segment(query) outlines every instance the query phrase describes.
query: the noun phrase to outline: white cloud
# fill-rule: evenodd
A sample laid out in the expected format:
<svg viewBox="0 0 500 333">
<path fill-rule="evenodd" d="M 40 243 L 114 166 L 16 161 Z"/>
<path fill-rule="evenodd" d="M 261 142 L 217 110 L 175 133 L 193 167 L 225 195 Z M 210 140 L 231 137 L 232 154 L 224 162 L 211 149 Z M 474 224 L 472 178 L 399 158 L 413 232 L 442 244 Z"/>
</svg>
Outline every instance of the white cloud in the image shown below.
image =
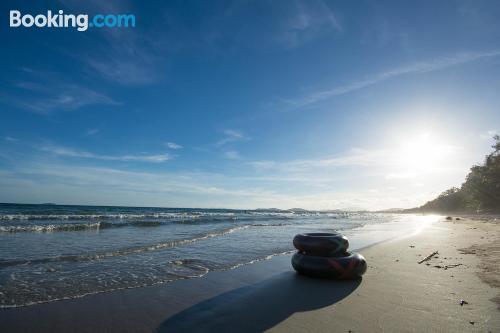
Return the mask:
<svg viewBox="0 0 500 333">
<path fill-rule="evenodd" d="M 14 191 L 25 198 L 33 193 L 37 196 L 53 202 L 64 203 L 69 203 L 73 202 L 93 204 L 149 205 L 177 207 L 231 207 L 235 208 L 248 207 L 267 207 L 268 202 L 286 201 L 286 196 L 264 189 L 256 187 L 236 188 L 232 185 L 234 179 L 219 174 L 207 173 L 143 172 L 122 170 L 110 168 L 100 168 L 69 165 L 36 163 L 29 165 L 23 164 L 11 171 L 0 170 L 0 201 L 13 197 Z M 24 195 L 20 191 L 28 191 Z"/>
<path fill-rule="evenodd" d="M 171 156 L 168 154 L 144 155 L 121 155 L 117 156 L 109 155 L 100 155 L 89 152 L 66 147 L 58 146 L 44 146 L 40 148 L 43 151 L 48 152 L 55 155 L 61 156 L 82 158 L 91 159 L 114 161 L 137 161 L 144 162 L 159 163 L 164 162 L 171 159 Z"/>
<path fill-rule="evenodd" d="M 361 209 L 399 206 L 398 196 L 386 197 L 368 190 L 363 193 L 355 190 L 350 191 L 329 189 L 322 191 L 315 189 L 313 193 L 298 193 L 291 190 L 292 186 L 280 187 L 273 185 L 265 187 L 266 180 L 260 184 L 255 184 L 255 180 L 251 180 L 242 187 L 240 177 L 209 173 L 196 173 L 148 172 L 128 171 L 110 168 L 101 168 L 54 164 L 37 164 L 27 165 L 23 164 L 11 172 L 0 170 L 0 198 L 12 198 L 14 194 L 26 198 L 26 194 L 18 192 L 24 190 L 38 198 L 43 197 L 47 201 L 62 203 L 140 205 L 149 206 L 192 207 L 194 202 L 197 207 L 254 208 L 265 207 L 279 207 L 283 208 L 302 207 L 308 209 Z M 407 198 L 406 206 L 411 206 L 413 201 L 418 203 L 424 200 L 420 198 Z"/>
<path fill-rule="evenodd" d="M 487 52 L 474 52 L 458 54 L 451 56 L 434 59 L 430 61 L 419 62 L 406 66 L 395 68 L 361 80 L 319 91 L 294 99 L 285 100 L 285 103 L 295 108 L 307 106 L 337 96 L 342 95 L 368 87 L 389 79 L 409 74 L 430 72 L 445 69 L 451 67 L 476 61 L 485 58 L 497 57 L 500 56 L 500 49 Z"/>
<path fill-rule="evenodd" d="M 47 95 L 35 98 L 27 97 L 27 99 L 18 99 L 14 104 L 19 107 L 40 113 L 48 113 L 59 110 L 68 111 L 72 111 L 88 105 L 102 104 L 107 105 L 118 105 L 120 104 L 109 97 L 87 88 L 78 85 L 74 85 L 61 85 L 48 94 Z"/>
<path fill-rule="evenodd" d="M 231 150 L 233 151 L 226 151 L 224 154 L 225 158 L 235 160 L 240 159 L 241 157 L 237 151 Z"/>
<path fill-rule="evenodd" d="M 89 129 L 84 133 L 88 136 L 93 136 L 99 133 L 100 131 L 100 129 L 98 128 L 91 128 L 93 129 Z"/>
<path fill-rule="evenodd" d="M 259 161 L 243 164 L 233 173 L 191 172 L 187 170 L 154 172 L 83 166 L 76 165 L 74 160 L 66 165 L 64 161 L 49 164 L 43 159 L 28 164 L 26 160 L 13 166 L 12 170 L 0 178 L 0 198 L 12 198 L 17 195 L 26 201 L 26 197 L 43 198 L 47 201 L 71 203 L 174 206 L 183 206 L 243 208 L 274 207 L 286 208 L 297 207 L 312 209 L 379 209 L 395 207 L 410 207 L 420 205 L 457 180 L 462 181 L 467 168 L 451 171 L 447 165 L 433 171 L 431 175 L 419 175 L 409 182 L 405 179 L 384 179 L 388 172 L 403 172 L 407 166 L 397 159 L 398 151 L 385 149 L 357 149 L 329 158 L 286 161 Z M 161 162 L 166 158 L 160 155 L 126 155 L 122 156 L 102 155 L 65 147 L 46 145 L 42 150 L 58 156 L 103 160 Z M 432 184 L 416 191 L 412 184 Z M 455 164 L 456 160 L 446 155 L 447 164 Z M 381 190 L 388 188 L 393 191 Z"/>
<path fill-rule="evenodd" d="M 422 137 L 417 140 L 408 142 L 402 142 L 390 148 L 378 149 L 366 149 L 354 148 L 344 153 L 331 157 L 285 161 L 255 161 L 247 163 L 255 170 L 256 174 L 261 175 L 268 181 L 281 182 L 287 182 L 301 188 L 338 188 L 339 184 L 347 188 L 368 191 L 375 187 L 396 188 L 392 185 L 398 184 L 399 193 L 408 187 L 407 182 L 431 184 L 435 186 L 444 188 L 461 183 L 473 161 L 461 148 L 433 141 L 427 141 L 428 137 Z"/>
<path fill-rule="evenodd" d="M 472 160 L 463 157 L 465 151 L 447 145 L 433 137 L 426 135 L 408 143 L 399 141 L 393 146 L 382 149 L 367 149 L 355 148 L 334 156 L 298 160 L 241 162 L 237 160 L 231 162 L 232 170 L 222 169 L 219 173 L 185 170 L 156 172 L 131 170 L 135 165 L 117 164 L 125 170 L 78 165 L 79 160 L 59 159 L 48 165 L 46 156 L 31 154 L 32 164 L 29 157 L 13 159 L 11 171 L 0 176 L 0 198 L 14 198 L 14 195 L 37 198 L 49 196 L 45 201 L 73 203 L 137 205 L 218 207 L 239 208 L 276 207 L 284 208 L 297 207 L 312 209 L 377 209 L 418 206 L 449 187 L 458 185 L 463 181 Z M 47 144 L 42 151 L 59 156 L 110 161 L 140 161 L 158 163 L 171 157 L 162 155 L 101 155 L 91 152 Z M 221 149 L 220 154 L 226 152 L 229 159 L 240 156 L 235 150 Z"/>
<path fill-rule="evenodd" d="M 282 15 L 281 19 L 275 19 L 278 28 L 277 35 L 277 40 L 287 48 L 293 48 L 298 47 L 310 41 L 333 32 L 340 32 L 344 29 L 335 13 L 325 1 L 289 1 L 281 11 Z"/>
<path fill-rule="evenodd" d="M 390 173 L 385 176 L 386 181 L 387 180 L 396 179 L 409 179 L 414 178 L 418 175 L 414 173 L 407 173 L 403 172 L 401 173 Z"/>
<path fill-rule="evenodd" d="M 8 95 L 1 95 L 4 102 L 8 103 L 16 107 L 28 110 L 37 113 L 46 114 L 57 111 L 73 111 L 85 106 L 94 105 L 119 105 L 121 104 L 105 94 L 72 81 L 67 77 L 63 77 L 54 73 L 23 68 L 19 76 L 23 78 L 13 84 L 18 90 Z"/>
<path fill-rule="evenodd" d="M 182 149 L 183 147 L 183 146 L 173 142 L 166 142 L 164 145 L 168 148 L 176 150 L 178 149 Z"/>
<path fill-rule="evenodd" d="M 248 163 L 257 169 L 264 170 L 275 170 L 292 172 L 318 168 L 338 167 L 349 166 L 374 166 L 387 165 L 391 163 L 388 159 L 390 152 L 382 149 L 378 150 L 368 150 L 357 148 L 353 148 L 347 153 L 333 157 L 326 158 L 294 160 L 285 162 L 267 161 L 255 161 Z"/>
<path fill-rule="evenodd" d="M 483 139 L 491 139 L 500 132 L 496 131 L 498 130 L 489 130 L 484 133 L 480 134 L 480 138 Z"/>
<path fill-rule="evenodd" d="M 134 29 L 96 29 L 94 33 L 91 50 L 80 49 L 78 53 L 65 50 L 66 54 L 82 62 L 88 73 L 93 75 L 97 74 L 102 78 L 124 85 L 144 85 L 153 83 L 161 78 L 164 73 L 166 58 L 171 43 L 165 39 L 165 26 L 155 26 L 156 29 L 151 29 L 146 33 L 141 33 Z M 63 4 L 74 12 L 107 13 L 129 13 L 135 10 L 129 1 L 92 1 L 62 0 Z M 166 23 L 158 19 L 154 24 Z"/>
<path fill-rule="evenodd" d="M 8 136 L 6 136 L 5 139 L 5 141 L 12 142 L 18 142 L 19 140 L 19 139 L 14 137 Z"/>
<path fill-rule="evenodd" d="M 222 146 L 229 143 L 239 141 L 246 141 L 250 139 L 246 136 L 240 131 L 232 129 L 227 129 L 223 131 L 224 137 L 216 143 L 216 146 Z"/>
</svg>

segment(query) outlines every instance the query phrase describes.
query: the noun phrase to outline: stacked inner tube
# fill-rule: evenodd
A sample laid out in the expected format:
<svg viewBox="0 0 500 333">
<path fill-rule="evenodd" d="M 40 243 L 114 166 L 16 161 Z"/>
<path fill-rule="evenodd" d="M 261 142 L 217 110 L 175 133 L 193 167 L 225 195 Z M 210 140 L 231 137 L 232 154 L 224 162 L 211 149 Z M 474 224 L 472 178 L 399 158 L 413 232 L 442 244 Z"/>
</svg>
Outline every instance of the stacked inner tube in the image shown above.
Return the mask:
<svg viewBox="0 0 500 333">
<path fill-rule="evenodd" d="M 293 244 L 298 251 L 292 258 L 292 266 L 298 273 L 310 276 L 317 277 L 339 279 L 355 279 L 360 277 L 366 272 L 367 266 L 365 258 L 360 254 L 353 252 L 348 252 L 349 243 L 346 237 L 338 233 L 305 233 L 296 235 L 293 240 Z"/>
</svg>

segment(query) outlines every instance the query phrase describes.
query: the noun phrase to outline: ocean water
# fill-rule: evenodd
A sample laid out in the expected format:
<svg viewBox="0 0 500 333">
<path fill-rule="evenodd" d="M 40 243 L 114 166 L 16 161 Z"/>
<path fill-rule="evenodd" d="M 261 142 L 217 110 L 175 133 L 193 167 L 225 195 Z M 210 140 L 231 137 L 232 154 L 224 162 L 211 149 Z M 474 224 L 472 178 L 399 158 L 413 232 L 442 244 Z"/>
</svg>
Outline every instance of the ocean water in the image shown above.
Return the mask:
<svg viewBox="0 0 500 333">
<path fill-rule="evenodd" d="M 85 206 L 0 204 L 0 307 L 13 307 L 78 297 L 101 292 L 159 284 L 181 279 L 201 277 L 211 271 L 231 269 L 293 251 L 292 240 L 295 234 L 303 232 L 324 232 L 341 231 L 350 238 L 351 248 L 355 249 L 398 236 L 414 232 L 431 221 L 428 217 L 408 215 L 347 212 L 321 212 L 299 211 L 199 209 L 185 209 Z"/>
</svg>

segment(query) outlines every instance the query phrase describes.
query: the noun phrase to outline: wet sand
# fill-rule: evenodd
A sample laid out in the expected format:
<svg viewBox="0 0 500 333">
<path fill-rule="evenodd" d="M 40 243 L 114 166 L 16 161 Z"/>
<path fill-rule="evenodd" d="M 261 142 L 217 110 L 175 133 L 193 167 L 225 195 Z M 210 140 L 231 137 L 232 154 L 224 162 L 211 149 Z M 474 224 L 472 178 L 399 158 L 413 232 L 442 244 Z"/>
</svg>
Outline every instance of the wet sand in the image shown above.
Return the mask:
<svg viewBox="0 0 500 333">
<path fill-rule="evenodd" d="M 498 223 L 466 220 L 440 221 L 423 230 L 418 234 L 382 243 L 361 251 L 368 261 L 369 268 L 363 279 L 358 281 L 333 281 L 312 279 L 295 274 L 290 265 L 290 256 L 282 256 L 229 271 L 212 272 L 202 278 L 178 281 L 162 285 L 93 295 L 77 299 L 49 303 L 20 308 L 0 310 L 0 332 L 182 332 L 227 331 L 250 332 L 270 331 L 275 332 L 406 332 L 424 331 L 435 332 L 461 331 L 500 332 L 500 313 L 495 302 L 500 294 L 498 268 L 500 264 L 500 227 Z M 416 263 L 435 251 L 440 253 L 422 264 Z M 461 298 L 468 304 L 459 305 Z"/>
</svg>

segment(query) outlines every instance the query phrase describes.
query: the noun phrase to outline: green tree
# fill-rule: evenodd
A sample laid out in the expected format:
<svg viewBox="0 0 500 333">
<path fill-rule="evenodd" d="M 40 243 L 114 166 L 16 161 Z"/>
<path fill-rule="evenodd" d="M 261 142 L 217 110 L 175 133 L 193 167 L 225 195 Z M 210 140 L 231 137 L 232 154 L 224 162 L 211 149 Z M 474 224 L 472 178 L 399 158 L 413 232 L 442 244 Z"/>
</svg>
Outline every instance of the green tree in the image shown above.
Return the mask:
<svg viewBox="0 0 500 333">
<path fill-rule="evenodd" d="M 483 212 L 500 212 L 500 136 L 496 134 L 493 138 L 495 142 L 493 146 L 493 152 L 486 156 L 485 160 L 483 165 L 476 165 L 472 167 L 464 182 L 460 188 L 452 188 L 442 193 L 435 199 L 416 209 L 418 211 L 438 211 L 445 212 L 460 211 Z"/>
<path fill-rule="evenodd" d="M 497 134 L 494 138 L 495 144 L 491 147 L 495 150 L 485 158 L 484 165 L 474 166 L 471 168 L 471 172 L 468 174 L 465 182 L 462 186 L 462 189 L 467 197 L 467 203 L 470 208 L 480 211 L 487 210 L 494 210 L 500 208 L 500 138 Z"/>
</svg>

